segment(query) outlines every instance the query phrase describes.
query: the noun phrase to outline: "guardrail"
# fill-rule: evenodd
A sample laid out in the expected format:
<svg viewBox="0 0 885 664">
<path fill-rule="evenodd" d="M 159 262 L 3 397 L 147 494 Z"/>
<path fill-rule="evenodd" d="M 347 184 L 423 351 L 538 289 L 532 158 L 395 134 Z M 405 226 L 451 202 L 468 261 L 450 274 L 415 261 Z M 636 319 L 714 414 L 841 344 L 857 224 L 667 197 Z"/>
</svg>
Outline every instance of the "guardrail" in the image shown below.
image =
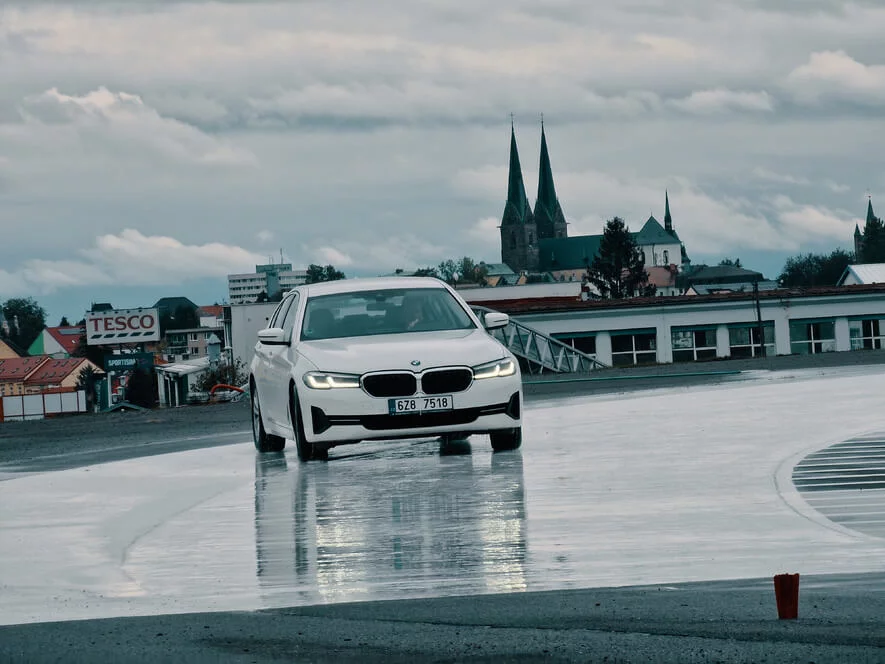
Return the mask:
<svg viewBox="0 0 885 664">
<path fill-rule="evenodd" d="M 597 360 L 595 356 L 577 350 L 558 340 L 511 318 L 507 326 L 489 332 L 500 341 L 514 354 L 527 361 L 530 373 L 541 373 L 545 371 L 559 373 L 585 373 L 608 367 Z M 482 320 L 486 312 L 495 311 L 487 307 L 471 306 L 475 314 Z"/>
</svg>

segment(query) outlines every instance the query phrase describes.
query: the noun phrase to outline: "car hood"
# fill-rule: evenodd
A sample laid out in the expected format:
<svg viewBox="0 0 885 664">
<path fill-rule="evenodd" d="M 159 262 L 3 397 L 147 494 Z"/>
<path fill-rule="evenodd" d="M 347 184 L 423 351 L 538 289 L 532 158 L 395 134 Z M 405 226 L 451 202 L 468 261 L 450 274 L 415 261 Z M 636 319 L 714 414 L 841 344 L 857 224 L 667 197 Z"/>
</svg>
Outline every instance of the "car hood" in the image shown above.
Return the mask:
<svg viewBox="0 0 885 664">
<path fill-rule="evenodd" d="M 473 366 L 503 358 L 507 354 L 502 346 L 483 329 L 476 329 L 370 336 L 301 342 L 297 348 L 298 352 L 321 371 L 359 374 L 379 370 L 399 370 L 418 371 L 437 366 L 466 365 Z M 420 366 L 411 365 L 412 361 L 420 361 Z"/>
</svg>

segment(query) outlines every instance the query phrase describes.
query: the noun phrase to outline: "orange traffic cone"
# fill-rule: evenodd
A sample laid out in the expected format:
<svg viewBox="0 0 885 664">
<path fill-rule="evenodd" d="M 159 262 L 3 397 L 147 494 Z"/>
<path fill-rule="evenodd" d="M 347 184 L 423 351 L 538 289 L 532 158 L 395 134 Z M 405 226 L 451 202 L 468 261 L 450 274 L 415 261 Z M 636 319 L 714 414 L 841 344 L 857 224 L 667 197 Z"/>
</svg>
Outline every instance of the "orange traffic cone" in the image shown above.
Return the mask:
<svg viewBox="0 0 885 664">
<path fill-rule="evenodd" d="M 794 574 L 778 574 L 773 577 L 778 615 L 779 619 L 798 619 L 799 573 Z"/>
</svg>

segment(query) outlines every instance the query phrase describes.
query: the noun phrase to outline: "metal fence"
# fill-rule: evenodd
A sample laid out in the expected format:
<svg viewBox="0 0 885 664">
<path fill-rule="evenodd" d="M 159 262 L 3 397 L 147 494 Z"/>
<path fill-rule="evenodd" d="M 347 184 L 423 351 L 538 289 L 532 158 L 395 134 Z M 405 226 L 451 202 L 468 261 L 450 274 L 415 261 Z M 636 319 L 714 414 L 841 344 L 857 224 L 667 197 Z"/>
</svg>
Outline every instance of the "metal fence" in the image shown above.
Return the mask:
<svg viewBox="0 0 885 664">
<path fill-rule="evenodd" d="M 0 400 L 0 422 L 42 419 L 48 416 L 86 412 L 87 408 L 86 394 L 84 390 L 75 391 L 56 391 L 45 393 L 10 396 L 3 396 Z"/>
<path fill-rule="evenodd" d="M 490 331 L 492 335 L 504 344 L 514 355 L 525 360 L 531 373 L 553 372 L 558 373 L 584 373 L 607 367 L 592 355 L 581 352 L 564 343 L 511 318 L 507 326 Z M 482 320 L 485 313 L 493 310 L 485 307 L 473 306 L 472 310 Z"/>
</svg>

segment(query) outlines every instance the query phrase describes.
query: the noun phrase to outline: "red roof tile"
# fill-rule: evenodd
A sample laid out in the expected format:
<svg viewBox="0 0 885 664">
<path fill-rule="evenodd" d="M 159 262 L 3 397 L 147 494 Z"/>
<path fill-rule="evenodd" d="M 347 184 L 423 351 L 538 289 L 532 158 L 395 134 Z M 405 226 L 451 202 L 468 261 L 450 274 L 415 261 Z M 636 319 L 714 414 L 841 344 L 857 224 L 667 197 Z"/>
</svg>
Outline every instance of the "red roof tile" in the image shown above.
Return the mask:
<svg viewBox="0 0 885 664">
<path fill-rule="evenodd" d="M 29 357 L 12 358 L 0 360 L 0 382 L 21 382 L 32 372 L 49 359 L 48 356 L 35 356 Z"/>
<path fill-rule="evenodd" d="M 64 359 L 51 359 L 42 365 L 24 381 L 28 384 L 58 384 L 72 373 L 78 370 L 81 364 L 86 362 L 85 358 L 66 358 Z"/>
<path fill-rule="evenodd" d="M 46 330 L 62 347 L 68 354 L 72 354 L 78 347 L 81 334 L 85 332 L 85 328 L 78 326 L 64 326 L 62 327 L 47 327 Z"/>
<path fill-rule="evenodd" d="M 201 306 L 200 309 L 203 315 L 208 316 L 213 316 L 218 318 L 222 317 L 223 313 L 223 305 L 211 305 L 207 306 Z"/>
</svg>

